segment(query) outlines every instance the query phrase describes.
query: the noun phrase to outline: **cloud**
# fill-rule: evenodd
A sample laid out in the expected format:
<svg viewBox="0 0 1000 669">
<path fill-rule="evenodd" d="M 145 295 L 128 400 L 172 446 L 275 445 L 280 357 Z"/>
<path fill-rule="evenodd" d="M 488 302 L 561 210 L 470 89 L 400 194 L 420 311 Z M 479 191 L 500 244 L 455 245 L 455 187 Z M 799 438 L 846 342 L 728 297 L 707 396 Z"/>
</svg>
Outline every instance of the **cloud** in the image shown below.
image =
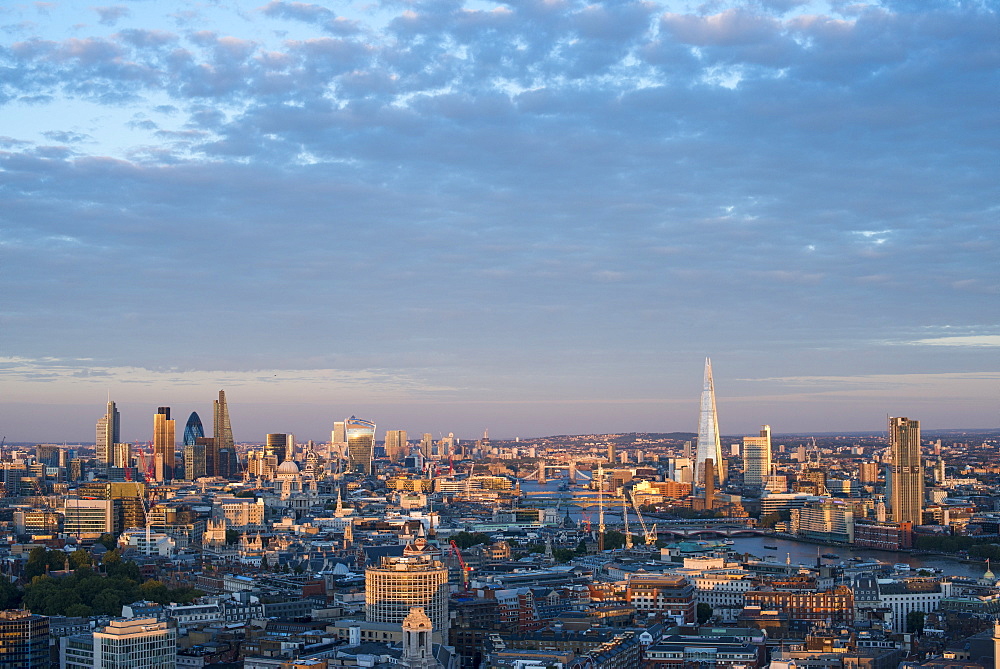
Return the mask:
<svg viewBox="0 0 1000 669">
<path fill-rule="evenodd" d="M 964 336 L 956 336 L 922 339 L 910 342 L 915 345 L 958 347 L 996 347 L 1000 346 L 1000 335 L 966 335 Z"/>
<path fill-rule="evenodd" d="M 100 7 L 94 7 L 93 9 L 100 17 L 99 21 L 101 25 L 115 26 L 120 19 L 130 16 L 130 10 L 125 6 L 120 6 Z"/>
<path fill-rule="evenodd" d="M 935 5 L 924 11 L 889 3 L 829 10 L 779 0 L 735 7 L 719 4 L 688 12 L 654 2 L 384 3 L 365 10 L 280 1 L 244 8 L 183 2 L 168 11 L 147 6 L 110 27 L 52 13 L 0 43 L 0 94 L 6 139 L 0 140 L 0 236 L 9 283 L 3 319 L 6 351 L 25 358 L 97 356 L 113 369 L 388 370 L 432 387 L 469 389 L 470 398 L 661 398 L 661 384 L 683 384 L 682 372 L 656 370 L 651 359 L 674 371 L 712 349 L 733 356 L 733 368 L 778 368 L 788 377 L 905 371 L 917 349 L 883 343 L 930 340 L 925 317 L 969 327 L 994 306 L 997 287 L 995 100 L 997 12 L 984 5 Z M 919 352 L 928 368 L 991 369 L 988 347 L 925 344 Z"/>
</svg>

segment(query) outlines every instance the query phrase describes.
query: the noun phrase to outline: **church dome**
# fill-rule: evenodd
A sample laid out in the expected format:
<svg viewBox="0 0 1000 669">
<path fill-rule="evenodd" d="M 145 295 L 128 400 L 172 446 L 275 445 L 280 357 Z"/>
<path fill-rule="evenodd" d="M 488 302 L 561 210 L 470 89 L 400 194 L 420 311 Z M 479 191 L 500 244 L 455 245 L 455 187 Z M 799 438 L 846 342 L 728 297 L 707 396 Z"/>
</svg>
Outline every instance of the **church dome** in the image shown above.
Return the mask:
<svg viewBox="0 0 1000 669">
<path fill-rule="evenodd" d="M 277 467 L 277 476 L 298 476 L 300 472 L 299 468 L 295 462 L 289 459 L 284 461 Z"/>
</svg>

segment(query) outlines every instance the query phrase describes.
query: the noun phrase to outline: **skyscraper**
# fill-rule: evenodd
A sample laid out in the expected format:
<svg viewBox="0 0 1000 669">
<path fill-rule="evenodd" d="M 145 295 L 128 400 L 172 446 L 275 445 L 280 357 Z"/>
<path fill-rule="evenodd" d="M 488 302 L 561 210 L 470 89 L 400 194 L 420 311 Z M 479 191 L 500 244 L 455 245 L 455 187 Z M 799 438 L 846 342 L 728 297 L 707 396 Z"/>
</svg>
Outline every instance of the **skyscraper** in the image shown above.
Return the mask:
<svg viewBox="0 0 1000 669">
<path fill-rule="evenodd" d="M 115 402 L 108 400 L 106 415 L 97 421 L 95 447 L 97 460 L 102 464 L 113 464 L 114 444 L 120 443 L 120 414 L 117 409 Z"/>
<path fill-rule="evenodd" d="M 183 437 L 183 446 L 196 445 L 198 438 L 205 438 L 203 425 L 197 412 L 192 412 L 189 417 L 185 426 Z"/>
<path fill-rule="evenodd" d="M 266 435 L 265 456 L 273 456 L 276 460 L 276 464 L 280 464 L 287 460 L 292 459 L 294 447 L 294 435 L 283 433 L 270 433 Z"/>
<path fill-rule="evenodd" d="M 224 390 L 220 390 L 218 399 L 213 402 L 213 442 L 207 446 L 206 457 L 206 464 L 210 463 L 211 470 L 207 472 L 209 476 L 220 475 L 221 469 L 219 452 L 225 448 L 231 453 L 235 453 L 234 441 L 226 399 Z"/>
<path fill-rule="evenodd" d="M 154 417 L 154 428 L 153 451 L 155 480 L 160 482 L 173 479 L 176 456 L 175 447 L 175 420 L 170 419 L 170 407 L 159 407 Z"/>
<path fill-rule="evenodd" d="M 341 444 L 346 442 L 345 421 L 335 421 L 331 437 L 332 443 Z"/>
<path fill-rule="evenodd" d="M 771 434 L 769 425 L 763 425 L 757 437 L 748 436 L 743 438 L 744 484 L 750 486 L 764 486 L 765 478 L 771 474 Z"/>
<path fill-rule="evenodd" d="M 345 422 L 345 429 L 348 448 L 348 466 L 351 471 L 372 474 L 372 458 L 374 449 L 375 423 L 353 416 Z"/>
<path fill-rule="evenodd" d="M 889 442 L 892 461 L 890 468 L 891 482 L 891 518 L 896 523 L 907 522 L 917 525 L 922 524 L 923 480 L 923 468 L 921 458 L 919 421 L 901 417 L 889 417 Z"/>
<path fill-rule="evenodd" d="M 405 430 L 387 430 L 385 438 L 385 449 L 387 458 L 392 462 L 399 462 L 408 455 L 407 450 L 407 434 Z"/>
<path fill-rule="evenodd" d="M 703 481 L 705 461 L 711 459 L 715 463 L 723 462 L 717 414 L 715 394 L 711 363 L 710 359 L 706 357 L 703 388 L 701 398 L 698 439 L 694 481 Z"/>
</svg>

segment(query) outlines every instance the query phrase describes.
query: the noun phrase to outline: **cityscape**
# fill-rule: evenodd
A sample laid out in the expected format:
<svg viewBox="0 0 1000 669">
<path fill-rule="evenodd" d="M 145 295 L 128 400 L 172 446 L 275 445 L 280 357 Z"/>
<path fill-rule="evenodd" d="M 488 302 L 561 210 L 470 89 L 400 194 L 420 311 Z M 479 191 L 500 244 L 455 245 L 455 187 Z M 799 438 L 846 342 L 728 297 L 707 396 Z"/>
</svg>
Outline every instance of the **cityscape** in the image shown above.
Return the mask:
<svg viewBox="0 0 1000 669">
<path fill-rule="evenodd" d="M 758 433 L 733 437 L 721 433 L 713 363 L 706 358 L 695 432 L 570 435 L 511 440 L 409 434 L 354 415 L 332 423 L 329 441 L 297 440 L 292 433 L 269 433 L 262 442 L 236 441 L 226 392 L 220 389 L 208 423 L 194 411 L 185 419 L 156 407 L 147 443 L 121 441 L 121 412 L 110 398 L 91 444 L 4 444 L 0 466 L 8 541 L 2 545 L 0 654 L 7 666 L 72 668 L 128 666 L 286 669 L 397 665 L 456 669 L 548 667 L 720 667 L 875 666 L 991 666 L 1000 635 L 1000 581 L 988 564 L 1000 558 L 1000 429 L 922 433 L 919 418 L 889 416 L 884 432 L 807 435 L 781 434 L 762 424 Z"/>
<path fill-rule="evenodd" d="M 0 669 L 1000 669 L 1000 123 L 1000 3 L 986 0 L 119 0 L 0 2 Z"/>
</svg>

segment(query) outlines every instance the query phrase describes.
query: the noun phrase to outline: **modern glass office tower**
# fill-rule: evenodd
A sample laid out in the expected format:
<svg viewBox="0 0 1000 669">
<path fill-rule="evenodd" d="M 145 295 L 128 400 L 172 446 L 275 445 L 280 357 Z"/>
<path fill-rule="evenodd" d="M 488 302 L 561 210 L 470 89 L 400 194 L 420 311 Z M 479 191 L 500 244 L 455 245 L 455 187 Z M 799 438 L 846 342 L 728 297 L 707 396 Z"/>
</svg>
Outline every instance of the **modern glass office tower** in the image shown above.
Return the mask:
<svg viewBox="0 0 1000 669">
<path fill-rule="evenodd" d="M 393 462 L 401 462 L 404 457 L 408 454 L 407 443 L 407 432 L 404 430 L 387 430 L 385 438 L 385 449 L 388 459 Z"/>
<path fill-rule="evenodd" d="M 97 421 L 95 445 L 96 457 L 99 462 L 106 465 L 113 463 L 114 445 L 120 442 L 120 414 L 117 409 L 115 402 L 108 400 L 106 415 Z"/>
<path fill-rule="evenodd" d="M 220 475 L 222 469 L 220 451 L 227 448 L 230 453 L 235 453 L 233 436 L 225 393 L 220 389 L 218 399 L 213 402 L 213 441 L 207 445 L 206 460 L 209 470 L 207 475 L 212 476 Z"/>
<path fill-rule="evenodd" d="M 197 412 L 192 412 L 189 417 L 185 426 L 183 437 L 183 446 L 196 445 L 198 438 L 204 438 L 205 436 L 203 425 Z"/>
<path fill-rule="evenodd" d="M 353 416 L 345 422 L 345 430 L 348 447 L 348 466 L 351 471 L 372 474 L 372 460 L 374 447 L 376 424 L 373 422 L 357 418 Z"/>
<path fill-rule="evenodd" d="M 698 439 L 694 481 L 702 482 L 704 475 L 704 462 L 710 458 L 717 466 L 723 462 L 719 429 L 717 415 L 712 368 L 710 359 L 706 357 L 703 387 L 701 398 Z"/>
<path fill-rule="evenodd" d="M 891 484 L 891 518 L 895 523 L 908 522 L 918 526 L 922 523 L 923 479 L 923 467 L 921 458 L 919 421 L 901 417 L 889 417 L 889 442 L 892 461 L 890 468 Z"/>
<path fill-rule="evenodd" d="M 159 407 L 154 417 L 154 428 L 153 451 L 155 480 L 160 482 L 173 479 L 176 458 L 175 441 L 175 420 L 170 419 L 170 407 Z"/>
<path fill-rule="evenodd" d="M 772 458 L 771 445 L 771 434 L 769 425 L 761 426 L 760 435 L 756 437 L 748 436 L 743 438 L 744 484 L 750 486 L 764 486 L 765 478 L 771 474 L 771 462 Z"/>
</svg>

